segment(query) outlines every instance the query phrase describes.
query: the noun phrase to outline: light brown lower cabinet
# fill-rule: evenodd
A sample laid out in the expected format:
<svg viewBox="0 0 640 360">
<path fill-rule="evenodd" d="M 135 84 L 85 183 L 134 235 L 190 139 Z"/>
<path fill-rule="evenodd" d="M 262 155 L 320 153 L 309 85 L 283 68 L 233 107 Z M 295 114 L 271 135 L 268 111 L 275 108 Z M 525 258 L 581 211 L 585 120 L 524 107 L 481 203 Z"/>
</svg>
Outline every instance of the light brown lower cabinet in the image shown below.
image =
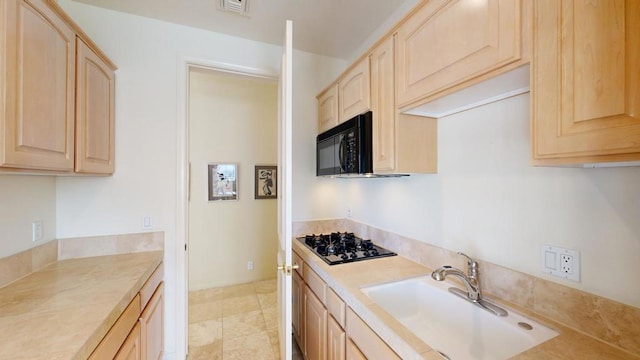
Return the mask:
<svg viewBox="0 0 640 360">
<path fill-rule="evenodd" d="M 116 355 L 114 360 L 137 360 L 144 359 L 141 355 L 141 326 L 139 321 L 134 327 L 134 328 L 129 334 L 122 346 Z"/>
<path fill-rule="evenodd" d="M 101 341 L 88 359 L 93 360 L 132 360 L 136 359 L 151 360 L 161 359 L 163 352 L 163 310 L 164 304 L 163 267 L 161 263 Z"/>
<path fill-rule="evenodd" d="M 304 355 L 307 360 L 325 360 L 326 358 L 327 311 L 323 304 L 308 286 L 305 286 L 304 295 L 304 309 L 305 319 L 304 323 L 305 327 L 304 334 Z"/>
<path fill-rule="evenodd" d="M 301 351 L 304 353 L 303 339 L 304 323 L 304 316 L 302 304 L 304 284 L 301 277 L 295 270 L 292 277 L 292 328 L 294 337 Z"/>
<path fill-rule="evenodd" d="M 343 329 L 345 308 L 344 303 L 308 265 L 304 263 L 300 257 L 294 253 L 295 262 L 299 267 L 293 274 L 292 308 L 293 328 L 294 336 L 306 360 L 344 360 L 346 335 Z"/>
<path fill-rule="evenodd" d="M 338 322 L 331 316 L 329 316 L 327 326 L 327 360 L 345 360 L 345 350 L 346 334 Z"/>
<path fill-rule="evenodd" d="M 163 282 L 157 288 L 154 294 L 141 315 L 139 320 L 142 342 L 142 359 L 147 360 L 157 360 L 162 358 L 163 350 L 163 313 L 164 311 Z"/>
</svg>

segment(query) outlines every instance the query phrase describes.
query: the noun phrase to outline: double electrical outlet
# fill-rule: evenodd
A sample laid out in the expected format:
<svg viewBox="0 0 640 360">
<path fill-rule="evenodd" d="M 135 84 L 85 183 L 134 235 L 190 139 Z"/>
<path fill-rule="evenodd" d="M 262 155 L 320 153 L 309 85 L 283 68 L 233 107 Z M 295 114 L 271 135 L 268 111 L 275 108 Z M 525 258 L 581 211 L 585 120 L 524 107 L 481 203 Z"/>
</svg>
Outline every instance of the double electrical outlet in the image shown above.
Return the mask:
<svg viewBox="0 0 640 360">
<path fill-rule="evenodd" d="M 542 272 L 550 274 L 562 278 L 579 282 L 580 280 L 580 256 L 578 251 L 549 245 L 543 245 L 541 248 Z"/>
</svg>

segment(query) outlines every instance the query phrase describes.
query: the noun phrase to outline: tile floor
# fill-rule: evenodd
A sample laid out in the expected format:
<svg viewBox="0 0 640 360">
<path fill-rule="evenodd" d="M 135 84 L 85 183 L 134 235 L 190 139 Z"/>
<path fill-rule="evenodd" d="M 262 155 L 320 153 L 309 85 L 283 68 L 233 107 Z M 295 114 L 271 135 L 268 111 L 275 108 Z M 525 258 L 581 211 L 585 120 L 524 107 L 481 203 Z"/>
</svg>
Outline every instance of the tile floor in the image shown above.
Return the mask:
<svg viewBox="0 0 640 360">
<path fill-rule="evenodd" d="M 277 299 L 276 294 L 277 288 L 276 279 L 244 284 L 189 292 L 189 360 L 209 360 L 218 359 L 231 360 L 236 359 L 279 360 L 279 347 L 277 323 Z M 297 353 L 293 358 L 301 358 Z"/>
</svg>

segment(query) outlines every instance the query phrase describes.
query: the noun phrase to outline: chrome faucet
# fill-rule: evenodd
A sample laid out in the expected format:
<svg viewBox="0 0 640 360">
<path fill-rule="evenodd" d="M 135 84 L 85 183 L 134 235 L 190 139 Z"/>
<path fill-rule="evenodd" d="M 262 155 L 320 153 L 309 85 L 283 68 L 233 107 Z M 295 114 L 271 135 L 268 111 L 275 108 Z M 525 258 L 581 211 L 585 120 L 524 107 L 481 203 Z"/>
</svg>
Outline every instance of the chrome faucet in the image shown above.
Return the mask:
<svg viewBox="0 0 640 360">
<path fill-rule="evenodd" d="M 459 269 L 446 265 L 435 270 L 432 274 L 432 279 L 439 281 L 444 281 L 446 277 L 450 275 L 460 279 L 466 288 L 467 290 L 467 295 L 468 299 L 474 302 L 481 301 L 482 297 L 480 286 L 478 267 L 478 262 L 467 255 L 461 252 L 456 253 L 467 258 L 468 275 Z"/>
<path fill-rule="evenodd" d="M 435 280 L 440 281 L 444 281 L 447 276 L 453 276 L 461 280 L 467 291 L 466 292 L 455 287 L 450 287 L 449 291 L 454 294 L 477 305 L 486 310 L 498 316 L 507 316 L 508 312 L 497 305 L 483 298 L 480 287 L 478 262 L 461 252 L 456 253 L 467 258 L 468 275 L 461 270 L 448 265 L 443 266 L 432 272 L 431 277 Z"/>
</svg>

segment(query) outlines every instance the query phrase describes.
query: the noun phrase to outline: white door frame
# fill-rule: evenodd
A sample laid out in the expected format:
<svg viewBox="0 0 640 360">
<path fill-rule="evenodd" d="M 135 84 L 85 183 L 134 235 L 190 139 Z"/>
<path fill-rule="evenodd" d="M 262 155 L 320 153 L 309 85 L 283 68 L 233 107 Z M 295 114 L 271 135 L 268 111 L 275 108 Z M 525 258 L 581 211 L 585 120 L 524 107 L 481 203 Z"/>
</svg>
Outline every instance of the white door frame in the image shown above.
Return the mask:
<svg viewBox="0 0 640 360">
<path fill-rule="evenodd" d="M 271 70 L 254 68 L 186 56 L 178 53 L 177 68 L 177 162 L 176 167 L 177 171 L 176 192 L 176 240 L 175 244 L 176 264 L 176 351 L 177 359 L 185 359 L 187 352 L 187 339 L 188 321 L 187 317 L 188 305 L 188 258 L 185 249 L 188 242 L 188 212 L 189 180 L 188 135 L 188 114 L 189 70 L 193 68 L 201 68 L 254 77 L 270 79 L 275 81 L 279 81 L 279 72 Z"/>
</svg>

